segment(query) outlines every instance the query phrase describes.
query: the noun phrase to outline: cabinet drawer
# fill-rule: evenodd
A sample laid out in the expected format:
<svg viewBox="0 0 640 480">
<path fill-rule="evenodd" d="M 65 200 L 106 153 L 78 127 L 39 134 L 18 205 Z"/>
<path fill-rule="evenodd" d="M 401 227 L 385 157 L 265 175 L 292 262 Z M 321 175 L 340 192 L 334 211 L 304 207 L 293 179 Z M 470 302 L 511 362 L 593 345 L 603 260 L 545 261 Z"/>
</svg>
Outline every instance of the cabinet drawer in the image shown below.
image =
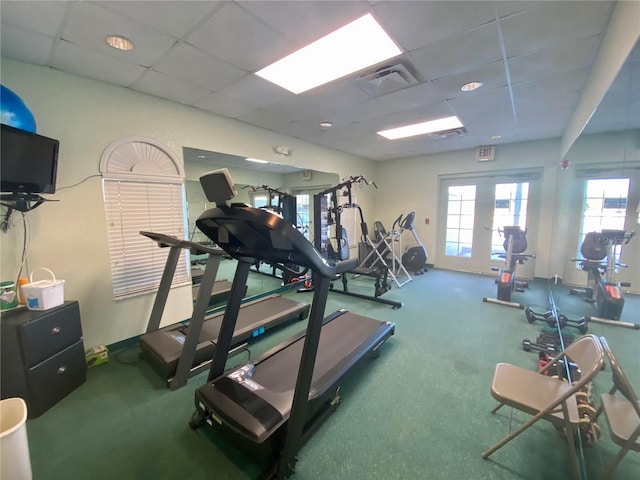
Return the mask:
<svg viewBox="0 0 640 480">
<path fill-rule="evenodd" d="M 28 404 L 29 418 L 34 418 L 40 415 L 86 381 L 86 366 L 83 341 L 79 340 L 56 355 L 28 370 L 27 374 L 30 393 Z"/>
<path fill-rule="evenodd" d="M 82 336 L 82 331 L 78 303 L 74 302 L 41 313 L 27 323 L 22 326 L 22 343 L 26 366 L 31 367 L 43 361 L 68 346 L 78 341 Z"/>
</svg>

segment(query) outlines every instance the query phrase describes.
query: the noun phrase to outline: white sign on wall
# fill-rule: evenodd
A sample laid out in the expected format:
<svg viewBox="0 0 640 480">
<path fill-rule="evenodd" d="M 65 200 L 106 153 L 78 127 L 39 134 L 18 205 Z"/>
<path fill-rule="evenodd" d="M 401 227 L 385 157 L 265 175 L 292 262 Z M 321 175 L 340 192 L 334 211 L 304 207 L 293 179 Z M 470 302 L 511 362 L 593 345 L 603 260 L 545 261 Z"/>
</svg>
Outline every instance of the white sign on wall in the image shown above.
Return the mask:
<svg viewBox="0 0 640 480">
<path fill-rule="evenodd" d="M 483 146 L 477 148 L 476 156 L 476 160 L 481 162 L 494 160 L 495 156 L 495 147 L 491 146 Z"/>
</svg>

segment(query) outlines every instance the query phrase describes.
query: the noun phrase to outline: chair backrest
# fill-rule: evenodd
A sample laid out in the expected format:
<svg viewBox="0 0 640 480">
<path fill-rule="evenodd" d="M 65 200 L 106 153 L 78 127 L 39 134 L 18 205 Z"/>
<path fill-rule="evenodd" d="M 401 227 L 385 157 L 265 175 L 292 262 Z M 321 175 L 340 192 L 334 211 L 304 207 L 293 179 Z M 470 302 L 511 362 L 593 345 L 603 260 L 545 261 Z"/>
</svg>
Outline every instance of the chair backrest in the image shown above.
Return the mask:
<svg viewBox="0 0 640 480">
<path fill-rule="evenodd" d="M 604 352 L 603 347 L 599 339 L 595 335 L 587 334 L 578 338 L 566 348 L 564 352 L 569 359 L 577 365 L 580 371 L 580 383 L 584 383 L 590 380 L 600 371 L 604 363 Z"/>
<path fill-rule="evenodd" d="M 629 380 L 610 348 L 605 338 L 600 336 L 600 341 L 609 359 L 610 366 L 612 371 L 613 382 L 615 387 L 634 407 L 638 416 L 640 417 L 640 405 L 638 397 Z"/>
</svg>

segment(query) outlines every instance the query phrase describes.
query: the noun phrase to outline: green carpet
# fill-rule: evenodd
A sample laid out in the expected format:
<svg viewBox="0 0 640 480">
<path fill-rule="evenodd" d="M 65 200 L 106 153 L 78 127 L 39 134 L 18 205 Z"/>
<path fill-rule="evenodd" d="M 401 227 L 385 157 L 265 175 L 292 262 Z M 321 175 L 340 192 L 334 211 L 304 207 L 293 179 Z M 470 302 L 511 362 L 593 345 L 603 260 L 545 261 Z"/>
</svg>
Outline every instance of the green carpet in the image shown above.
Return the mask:
<svg viewBox="0 0 640 480">
<path fill-rule="evenodd" d="M 384 296 L 405 303 L 402 309 L 330 293 L 327 312 L 342 308 L 396 324 L 396 333 L 381 349 L 380 357 L 368 363 L 355 379 L 342 388 L 343 403 L 300 452 L 295 479 L 571 479 L 567 444 L 550 424 L 542 421 L 484 461 L 480 453 L 506 434 L 510 409 L 489 414 L 495 404 L 488 390 L 496 362 L 508 362 L 536 370 L 537 354 L 522 351 L 522 338 L 536 339 L 543 324 L 527 324 L 523 311 L 482 302 L 482 297 L 496 295 L 493 278 L 433 269 L 400 289 L 395 288 Z M 26 422 L 35 480 L 184 478 L 250 479 L 259 477 L 259 467 L 208 428 L 192 431 L 187 424 L 193 412 L 193 391 L 206 380 L 206 372 L 191 379 L 186 387 L 171 392 L 149 366 L 139 360 L 137 346 L 111 353 L 110 362 L 89 370 L 87 382 L 39 418 Z M 591 323 L 589 332 L 605 336 L 636 388 L 640 392 L 640 332 Z M 584 448 L 587 478 L 599 478 L 606 464 L 611 461 L 619 449 L 610 440 L 604 417 L 600 423 L 604 433 L 599 443 Z M 250 346 L 252 358 L 305 327 L 303 322 L 295 322 L 259 338 Z M 534 281 L 527 292 L 513 295 L 542 312 L 546 307 L 546 281 Z M 556 298 L 564 313 L 590 313 L 591 306 L 568 294 L 568 287 L 558 287 Z M 631 451 L 618 468 L 615 479 L 640 478 L 640 457 Z M 640 320 L 640 297 L 627 296 L 623 321 Z M 594 381 L 595 397 L 611 388 L 611 376 L 608 367 Z M 370 294 L 374 291 L 370 278 L 349 282 L 354 291 Z M 515 411 L 512 420 L 514 427 L 527 420 L 528 416 Z M 286 293 L 298 301 L 311 301 L 311 294 Z M 245 361 L 241 355 L 229 362 Z"/>
</svg>

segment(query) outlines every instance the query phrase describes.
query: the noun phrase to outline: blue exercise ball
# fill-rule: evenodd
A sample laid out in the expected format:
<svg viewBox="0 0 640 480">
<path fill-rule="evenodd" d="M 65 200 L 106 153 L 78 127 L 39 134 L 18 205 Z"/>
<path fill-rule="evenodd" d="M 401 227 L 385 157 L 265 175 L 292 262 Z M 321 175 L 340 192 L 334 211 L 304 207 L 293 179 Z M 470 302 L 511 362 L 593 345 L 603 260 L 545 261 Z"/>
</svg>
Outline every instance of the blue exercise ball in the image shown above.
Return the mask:
<svg viewBox="0 0 640 480">
<path fill-rule="evenodd" d="M 1 89 L 0 94 L 0 107 L 1 123 L 17 128 L 35 133 L 36 131 L 36 124 L 34 116 L 19 96 L 3 85 L 0 85 Z"/>
</svg>

